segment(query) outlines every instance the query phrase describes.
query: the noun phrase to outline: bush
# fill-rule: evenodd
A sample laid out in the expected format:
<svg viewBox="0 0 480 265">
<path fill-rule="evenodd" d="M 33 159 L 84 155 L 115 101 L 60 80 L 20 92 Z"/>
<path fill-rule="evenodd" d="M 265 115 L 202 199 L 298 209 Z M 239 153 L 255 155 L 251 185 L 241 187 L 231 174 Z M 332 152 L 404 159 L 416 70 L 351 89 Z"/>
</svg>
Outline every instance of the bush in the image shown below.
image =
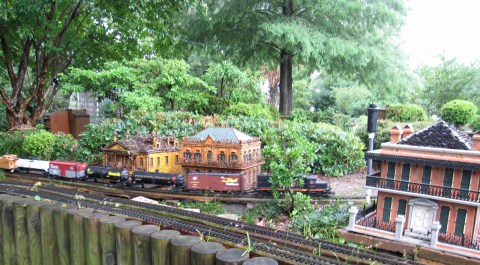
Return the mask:
<svg viewBox="0 0 480 265">
<path fill-rule="evenodd" d="M 278 111 L 271 105 L 267 104 L 254 104 L 240 103 L 226 108 L 223 112 L 224 115 L 240 116 L 255 117 L 261 117 L 269 119 L 278 119 L 280 115 Z"/>
<path fill-rule="evenodd" d="M 442 119 L 449 123 L 454 124 L 458 127 L 467 124 L 472 121 L 475 116 L 477 112 L 477 107 L 472 102 L 463 100 L 454 100 L 449 102 L 448 102 L 442 107 L 441 112 Z"/>
<path fill-rule="evenodd" d="M 476 133 L 480 131 L 480 115 L 479 115 L 475 116 L 475 117 L 470 124 L 469 124 L 472 129 L 473 132 Z"/>
<path fill-rule="evenodd" d="M 52 157 L 54 151 L 54 147 L 56 139 L 56 136 L 50 132 L 43 130 L 38 131 L 38 132 L 27 135 L 24 140 L 22 144 L 22 149 L 25 154 L 30 154 L 29 156 L 39 159 L 46 160 L 50 160 Z"/>
<path fill-rule="evenodd" d="M 335 100 L 338 109 L 343 113 L 352 116 L 359 116 L 365 114 L 369 105 L 372 101 L 372 94 L 366 87 L 362 86 L 351 86 L 347 87 L 334 88 Z"/>
<path fill-rule="evenodd" d="M 402 122 L 406 122 L 425 121 L 427 118 L 426 113 L 424 109 L 418 105 L 414 104 L 392 104 L 387 107 L 387 118 L 393 121 Z"/>
</svg>

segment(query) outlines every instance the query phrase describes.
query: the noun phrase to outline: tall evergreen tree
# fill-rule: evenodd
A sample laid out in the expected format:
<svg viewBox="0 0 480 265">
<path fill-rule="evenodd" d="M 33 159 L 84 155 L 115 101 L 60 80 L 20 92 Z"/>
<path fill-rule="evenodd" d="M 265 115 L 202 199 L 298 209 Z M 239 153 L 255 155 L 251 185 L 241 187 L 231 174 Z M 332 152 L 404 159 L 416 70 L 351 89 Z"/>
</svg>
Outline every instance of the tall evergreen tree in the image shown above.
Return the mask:
<svg viewBox="0 0 480 265">
<path fill-rule="evenodd" d="M 280 68 L 280 111 L 282 115 L 289 115 L 292 109 L 292 64 L 303 64 L 312 69 L 319 69 L 332 73 L 341 74 L 364 83 L 374 82 L 380 76 L 388 80 L 385 69 L 390 69 L 390 73 L 394 72 L 391 58 L 396 49 L 391 47 L 391 37 L 398 33 L 405 14 L 405 8 L 401 0 L 276 0 L 198 0 L 196 11 L 191 13 L 187 25 L 192 38 L 219 44 L 217 52 L 221 52 L 242 62 L 278 64 Z"/>
</svg>

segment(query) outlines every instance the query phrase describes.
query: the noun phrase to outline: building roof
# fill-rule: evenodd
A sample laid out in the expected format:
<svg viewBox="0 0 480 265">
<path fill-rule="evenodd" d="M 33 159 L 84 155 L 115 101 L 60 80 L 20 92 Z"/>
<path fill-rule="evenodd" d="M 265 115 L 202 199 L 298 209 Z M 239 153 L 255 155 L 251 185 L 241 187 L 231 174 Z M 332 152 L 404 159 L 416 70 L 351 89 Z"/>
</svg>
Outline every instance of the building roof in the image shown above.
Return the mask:
<svg viewBox="0 0 480 265">
<path fill-rule="evenodd" d="M 473 149 L 472 148 L 472 143 L 471 138 L 455 128 L 444 121 L 440 121 L 426 128 L 403 139 L 396 144 L 407 145 L 425 147 L 444 148 L 448 149 L 469 150 Z"/>
<path fill-rule="evenodd" d="M 180 146 L 174 146 L 174 141 L 178 140 L 173 136 L 170 137 L 170 143 L 168 143 L 168 137 L 164 136 L 159 136 L 148 134 L 143 135 L 137 135 L 130 137 L 127 139 L 122 139 L 112 143 L 101 149 L 105 151 L 109 151 L 111 147 L 115 146 L 117 143 L 123 147 L 127 150 L 135 154 L 140 153 L 165 152 L 169 152 L 178 151 L 181 149 Z M 159 148 L 153 148 L 153 137 L 157 137 L 157 140 L 160 144 Z"/>
<path fill-rule="evenodd" d="M 233 128 L 221 127 L 210 127 L 188 138 L 193 139 L 198 139 L 203 141 L 204 140 L 210 135 L 216 141 L 229 141 L 236 142 L 250 140 L 254 139 L 252 137 Z"/>
</svg>

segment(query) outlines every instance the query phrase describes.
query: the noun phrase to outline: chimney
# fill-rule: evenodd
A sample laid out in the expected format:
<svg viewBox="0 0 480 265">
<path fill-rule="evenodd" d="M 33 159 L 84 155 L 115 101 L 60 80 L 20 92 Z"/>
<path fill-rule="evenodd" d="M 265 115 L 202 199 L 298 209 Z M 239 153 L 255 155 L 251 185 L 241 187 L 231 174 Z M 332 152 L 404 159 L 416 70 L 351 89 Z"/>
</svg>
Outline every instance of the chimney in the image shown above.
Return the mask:
<svg viewBox="0 0 480 265">
<path fill-rule="evenodd" d="M 129 132 L 128 129 L 125 133 L 125 139 L 129 139 Z"/>
<path fill-rule="evenodd" d="M 480 151 L 480 131 L 479 131 L 473 135 L 472 138 L 472 142 L 473 142 L 472 146 L 473 150 L 478 151 Z"/>
<path fill-rule="evenodd" d="M 414 129 L 413 129 L 412 125 L 408 124 L 403 128 L 403 134 L 402 138 L 406 138 L 414 133 Z"/>
<path fill-rule="evenodd" d="M 401 128 L 397 125 L 395 125 L 390 131 L 390 143 L 396 143 L 400 141 L 402 137 L 402 133 L 403 133 Z"/>
<path fill-rule="evenodd" d="M 113 136 L 113 141 L 116 142 L 117 142 L 117 134 L 118 136 L 117 131 L 114 131 Z"/>
</svg>

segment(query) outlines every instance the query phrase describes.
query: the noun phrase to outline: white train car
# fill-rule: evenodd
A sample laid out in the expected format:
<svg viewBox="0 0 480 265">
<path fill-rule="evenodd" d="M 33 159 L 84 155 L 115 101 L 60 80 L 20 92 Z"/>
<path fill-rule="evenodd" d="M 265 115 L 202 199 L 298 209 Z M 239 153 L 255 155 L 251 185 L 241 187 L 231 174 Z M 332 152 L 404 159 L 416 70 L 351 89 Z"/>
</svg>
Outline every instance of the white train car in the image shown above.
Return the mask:
<svg viewBox="0 0 480 265">
<path fill-rule="evenodd" d="M 17 162 L 17 170 L 21 171 L 32 172 L 36 172 L 44 174 L 48 174 L 49 167 L 50 161 L 39 160 L 25 159 L 18 159 Z"/>
</svg>

